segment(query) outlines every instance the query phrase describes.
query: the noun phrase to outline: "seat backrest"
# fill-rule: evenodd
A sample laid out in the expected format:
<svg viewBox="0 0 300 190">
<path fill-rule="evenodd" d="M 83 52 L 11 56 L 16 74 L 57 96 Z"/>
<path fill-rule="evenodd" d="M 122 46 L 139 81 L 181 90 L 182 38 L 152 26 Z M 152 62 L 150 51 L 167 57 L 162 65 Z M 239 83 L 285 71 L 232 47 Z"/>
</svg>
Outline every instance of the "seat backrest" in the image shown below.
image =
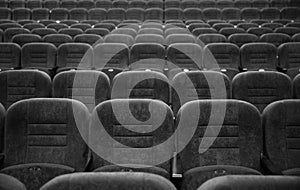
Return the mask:
<svg viewBox="0 0 300 190">
<path fill-rule="evenodd" d="M 243 34 L 233 34 L 228 37 L 229 42 L 235 44 L 240 47 L 245 44 L 249 43 L 253 43 L 258 41 L 258 37 L 256 35 L 252 34 L 245 33 Z"/>
<path fill-rule="evenodd" d="M 133 20 L 144 21 L 145 14 L 145 10 L 141 8 L 129 8 L 128 10 L 127 8 L 126 15 L 126 19 L 129 20 Z M 130 2 L 134 2 L 136 1 L 132 1 Z"/>
<path fill-rule="evenodd" d="M 50 19 L 55 20 L 64 20 L 68 19 L 69 15 L 69 13 L 67 9 L 65 8 L 54 8 L 53 10 L 52 8 L 50 15 Z"/>
<path fill-rule="evenodd" d="M 0 101 L 6 109 L 7 108 L 14 103 L 20 100 L 31 98 L 47 97 L 51 97 L 51 80 L 49 76 L 45 72 L 34 70 L 13 70 L 9 71 L 5 71 L 0 73 L 0 79 L 1 77 L 0 84 L 1 88 L 0 97 Z"/>
<path fill-rule="evenodd" d="M 163 9 L 159 8 L 149 8 L 145 10 L 145 20 L 163 20 Z"/>
<path fill-rule="evenodd" d="M 47 8 L 47 9 L 51 10 L 55 8 L 58 8 L 59 6 L 59 1 L 57 0 L 45 0 L 43 3 L 43 7 Z"/>
<path fill-rule="evenodd" d="M 56 75 L 53 80 L 53 97 L 58 98 L 66 98 L 75 99 L 80 101 L 86 105 L 91 113 L 95 106 L 102 102 L 106 100 L 110 97 L 110 87 L 109 78 L 103 73 L 99 71 L 65 71 Z"/>
<path fill-rule="evenodd" d="M 125 10 L 122 8 L 110 8 L 112 9 L 108 9 L 107 14 L 107 19 L 112 19 L 121 21 L 125 19 Z"/>
<path fill-rule="evenodd" d="M 81 34 L 83 34 L 83 31 L 81 29 L 77 28 L 63 28 L 59 30 L 58 33 L 61 34 L 65 34 L 71 36 L 73 39 L 74 37 L 75 36 Z"/>
<path fill-rule="evenodd" d="M 271 20 L 280 19 L 280 10 L 278 8 L 274 7 L 270 8 L 272 7 L 268 8 L 265 8 L 261 10 L 261 18 L 264 19 Z"/>
<path fill-rule="evenodd" d="M 24 184 L 14 177 L 11 176 L 6 174 L 0 174 L 0 188 L 3 190 L 26 190 L 26 188 Z"/>
<path fill-rule="evenodd" d="M 278 50 L 279 60 L 279 65 L 280 67 L 288 70 L 288 73 L 292 79 L 295 75 L 299 73 L 300 63 L 299 64 L 300 52 L 300 42 L 289 42 L 291 43 L 286 43 L 279 46 Z"/>
<path fill-rule="evenodd" d="M 21 25 L 17 23 L 4 23 L 0 24 L 0 29 L 2 29 L 4 31 L 9 28 L 22 28 L 22 25 Z"/>
<path fill-rule="evenodd" d="M 82 129 L 88 125 L 89 113 L 86 107 L 81 103 L 79 101 L 67 99 L 45 98 L 35 98 L 33 99 L 23 100 L 16 103 L 11 108 L 7 110 L 6 131 L 5 135 L 7 137 L 5 141 L 6 145 L 6 153 L 5 166 L 10 166 L 18 164 L 37 163 L 46 163 L 59 164 L 71 167 L 78 171 L 82 171 L 86 165 L 87 155 L 84 153 L 87 147 L 82 137 L 88 134 Z M 84 133 L 80 134 L 79 130 L 84 131 Z"/>
<path fill-rule="evenodd" d="M 183 150 L 179 154 L 180 161 L 178 161 L 178 167 L 184 172 L 192 168 L 211 165 L 225 165 L 242 166 L 258 170 L 261 170 L 260 161 L 260 157 L 262 150 L 262 138 L 261 117 L 259 111 L 252 105 L 246 102 L 237 100 L 196 100 L 187 103 L 182 106 L 177 115 L 176 124 L 176 128 L 180 129 L 177 134 L 177 138 L 178 142 L 185 142 L 189 132 L 186 130 L 193 131 L 191 138 L 187 145 L 183 143 L 177 143 L 177 151 Z M 189 129 L 185 129 L 185 125 L 189 127 Z"/>
<path fill-rule="evenodd" d="M 13 35 L 12 42 L 15 43 L 16 43 L 20 45 L 21 47 L 28 43 L 38 42 L 42 42 L 43 41 L 41 37 L 37 35 L 33 34 L 18 34 L 14 36 Z"/>
<path fill-rule="evenodd" d="M 160 59 L 164 60 L 165 56 L 165 49 L 163 45 L 156 43 L 135 43 L 130 49 L 130 64 L 138 61 L 144 59 Z"/>
<path fill-rule="evenodd" d="M 241 18 L 241 14 L 240 9 L 236 8 L 223 8 L 221 14 L 222 12 L 222 19 L 227 20 L 240 20 Z"/>
<path fill-rule="evenodd" d="M 227 42 L 227 38 L 224 35 L 220 34 L 202 34 L 198 36 L 198 39 L 205 44 L 216 43 L 223 43 Z"/>
<path fill-rule="evenodd" d="M 114 24 L 110 23 L 98 23 L 94 25 L 94 28 L 101 28 L 108 29 L 110 31 L 114 30 L 116 26 Z"/>
<path fill-rule="evenodd" d="M 282 19 L 286 19 L 298 21 L 300 20 L 300 8 L 298 7 L 283 7 L 285 8 L 281 9 L 281 17 Z"/>
<path fill-rule="evenodd" d="M 57 50 L 57 67 L 60 69 L 68 69 L 72 68 L 81 69 L 90 69 L 92 68 L 93 56 L 93 51 L 92 47 L 88 44 L 80 43 L 63 43 L 65 44 L 60 45 Z"/>
<path fill-rule="evenodd" d="M 268 190 L 281 189 L 285 189 L 287 188 L 291 190 L 296 190 L 300 187 L 299 178 L 295 176 L 266 176 L 244 175 L 230 175 L 228 176 L 223 176 L 211 179 L 199 187 L 198 190 L 216 190 L 222 188 L 233 189 L 238 190 L 247 189 Z"/>
<path fill-rule="evenodd" d="M 39 68 L 48 69 L 52 69 L 55 67 L 57 51 L 56 47 L 52 44 L 48 43 L 31 43 L 24 45 L 22 48 L 22 58 L 21 62 L 22 68 L 33 68 L 37 69 Z"/>
<path fill-rule="evenodd" d="M 275 33 L 282 33 L 292 36 L 295 34 L 296 34 L 300 33 L 300 28 L 296 27 L 281 27 L 274 30 Z"/>
<path fill-rule="evenodd" d="M 124 34 L 132 36 L 134 39 L 135 37 L 137 34 L 137 33 L 134 29 L 128 28 L 118 28 L 110 32 L 110 34 Z"/>
<path fill-rule="evenodd" d="M 201 12 L 203 13 L 203 17 L 205 20 L 220 19 L 221 19 L 222 15 L 221 14 L 221 10 L 217 8 L 206 8 Z"/>
<path fill-rule="evenodd" d="M 52 23 L 48 25 L 47 24 L 47 28 L 51 28 L 57 30 L 58 32 L 58 30 L 66 28 L 66 29 L 70 27 L 66 24 L 62 23 Z"/>
<path fill-rule="evenodd" d="M 61 1 L 60 3 L 60 7 L 65 8 L 69 10 L 73 8 L 76 8 L 77 2 L 78 1 L 72 0 L 67 0 L 65 1 Z"/>
<path fill-rule="evenodd" d="M 28 29 L 24 28 L 10 28 L 6 29 L 4 33 L 4 37 L 3 41 L 6 42 L 11 42 L 12 39 L 15 35 L 20 34 L 30 34 L 30 31 Z"/>
<path fill-rule="evenodd" d="M 192 8 L 187 8 L 183 10 L 184 19 L 187 20 L 198 20 L 202 19 L 202 13 L 201 9 L 197 8 L 198 7 L 194 7 Z"/>
<path fill-rule="evenodd" d="M 164 10 L 165 15 L 165 19 L 168 20 L 182 20 L 183 18 L 183 10 L 180 8 L 168 8 Z"/>
<path fill-rule="evenodd" d="M 62 44 L 66 43 L 70 43 L 74 41 L 72 40 L 71 36 L 64 34 L 48 34 L 43 37 L 44 42 L 52 43 L 53 44 L 57 47 L 58 47 Z"/>
<path fill-rule="evenodd" d="M 79 20 L 77 21 L 86 20 L 88 17 L 88 12 L 85 8 L 79 7 L 81 8 L 74 8 L 69 11 L 70 19 Z"/>
<path fill-rule="evenodd" d="M 102 8 L 107 10 L 111 8 L 112 6 L 112 1 L 108 0 L 96 0 L 95 6 L 97 7 L 95 8 Z"/>
<path fill-rule="evenodd" d="M 0 8 L 0 19 L 11 19 L 11 14 L 12 14 L 10 9 L 9 8 L 1 7 Z"/>
<path fill-rule="evenodd" d="M 70 190 L 75 188 L 90 189 L 92 190 L 101 188 L 104 190 L 116 190 L 122 187 L 124 189 L 137 190 L 141 188 L 146 189 L 174 190 L 176 190 L 173 184 L 166 179 L 160 176 L 152 174 L 142 173 L 125 173 L 127 172 L 119 173 L 104 173 L 79 173 L 61 176 L 54 179 L 49 182 L 40 189 L 43 190 Z"/>
<path fill-rule="evenodd" d="M 241 66 L 249 70 L 270 69 L 271 69 L 275 70 L 277 65 L 277 49 L 273 44 L 267 43 L 250 43 L 243 45 L 240 50 L 241 52 Z"/>
<path fill-rule="evenodd" d="M 74 37 L 74 42 L 77 43 L 86 43 L 92 46 L 96 45 L 97 44 L 102 43 L 104 42 L 102 37 L 100 35 L 94 34 L 79 34 Z"/>
<path fill-rule="evenodd" d="M 241 18 L 250 21 L 248 20 L 256 19 L 260 19 L 260 10 L 257 8 L 245 8 L 241 10 Z"/>
<path fill-rule="evenodd" d="M 12 43 L 6 43 L 2 42 L 4 43 L 0 43 L 0 69 L 16 68 L 20 67 L 21 57 L 21 48 L 18 44 Z"/>
<path fill-rule="evenodd" d="M 170 45 L 176 43 L 196 43 L 196 41 L 195 37 L 191 34 L 190 35 L 184 34 L 170 34 L 172 35 L 168 35 L 165 39 L 165 45 L 169 46 Z"/>
<path fill-rule="evenodd" d="M 300 164 L 300 157 L 297 153 L 299 149 L 299 140 L 297 135 L 300 130 L 299 126 L 300 122 L 299 116 L 300 112 L 299 108 L 300 102 L 299 100 L 281 100 L 273 103 L 266 107 L 263 113 L 263 124 L 264 132 L 265 152 L 267 157 L 273 162 L 276 167 L 284 173 L 289 169 L 299 168 Z"/>
<path fill-rule="evenodd" d="M 258 71 L 250 71 L 236 75 L 232 82 L 232 88 L 233 98 L 243 100 L 251 103 L 254 105 L 262 112 L 267 105 L 275 101 L 283 99 L 288 99 L 292 97 L 292 90 L 291 79 L 285 74 L 273 71 L 266 71 L 262 72 Z"/>
<path fill-rule="evenodd" d="M 88 15 L 88 19 L 93 20 L 105 20 L 106 18 L 107 11 L 103 8 L 93 8 L 89 10 Z"/>
<path fill-rule="evenodd" d="M 156 166 L 164 169 L 168 172 L 170 172 L 170 157 L 168 157 L 174 153 L 174 138 L 171 137 L 175 129 L 174 128 L 173 113 L 170 107 L 166 104 L 158 100 L 142 99 L 114 99 L 100 103 L 94 110 L 91 117 L 90 132 L 89 140 L 90 146 L 93 151 L 93 168 L 114 164 L 121 164 Z M 102 148 L 97 145 L 100 133 L 102 136 Z M 164 161 L 158 162 L 162 156 Z M 105 148 L 105 151 L 100 149 Z"/>
<path fill-rule="evenodd" d="M 90 29 L 86 29 L 85 33 L 88 34 L 93 34 L 100 35 L 102 37 L 106 36 L 105 35 L 109 34 L 110 31 L 108 29 L 104 28 L 88 28 Z"/>
<path fill-rule="evenodd" d="M 104 44 L 99 44 L 94 47 L 94 51 L 93 56 L 94 56 L 93 61 L 93 66 L 95 69 L 112 68 L 119 68 L 124 69 L 128 67 L 129 61 L 129 51 L 128 47 L 124 44 L 120 43 L 102 43 Z"/>
<path fill-rule="evenodd" d="M 5 118 L 6 113 L 5 109 L 1 103 L 0 106 L 0 153 L 3 153 L 4 149 L 4 134 Z M 1 176 L 0 179 L 1 181 Z"/>
<path fill-rule="evenodd" d="M 169 103 L 170 86 L 167 77 L 161 73 L 153 71 L 128 71 L 120 73 L 114 77 L 112 85 L 112 89 L 111 96 L 112 99 L 125 98 L 133 98 L 135 99 L 140 98 L 147 99 L 145 98 L 152 99 L 157 99 L 162 101 L 166 103 Z"/>
<path fill-rule="evenodd" d="M 23 28 L 27 29 L 31 31 L 36 28 L 45 28 L 45 25 L 41 23 L 26 23 L 28 24 L 24 24 L 23 27 Z"/>
<path fill-rule="evenodd" d="M 261 35 L 259 41 L 262 42 L 271 43 L 277 47 L 280 46 L 280 45 L 291 41 L 291 39 L 289 35 L 280 33 L 271 33 L 267 34 L 263 34 L 262 37 Z"/>
<path fill-rule="evenodd" d="M 31 16 L 31 10 L 27 8 L 15 8 L 17 9 L 13 9 L 12 12 L 12 19 L 17 21 L 20 20 L 30 20 Z"/>
<path fill-rule="evenodd" d="M 95 2 L 92 0 L 79 0 L 77 6 L 77 7 L 81 7 L 87 9 L 87 10 L 91 9 L 95 7 Z"/>
<path fill-rule="evenodd" d="M 297 74 L 293 80 L 293 97 L 297 99 L 300 99 L 300 76 L 298 73 L 298 76 Z"/>
<path fill-rule="evenodd" d="M 132 36 L 124 34 L 109 34 L 104 37 L 104 42 L 107 43 L 122 43 L 128 46 L 129 47 L 133 45 L 134 43 L 134 38 Z"/>
</svg>

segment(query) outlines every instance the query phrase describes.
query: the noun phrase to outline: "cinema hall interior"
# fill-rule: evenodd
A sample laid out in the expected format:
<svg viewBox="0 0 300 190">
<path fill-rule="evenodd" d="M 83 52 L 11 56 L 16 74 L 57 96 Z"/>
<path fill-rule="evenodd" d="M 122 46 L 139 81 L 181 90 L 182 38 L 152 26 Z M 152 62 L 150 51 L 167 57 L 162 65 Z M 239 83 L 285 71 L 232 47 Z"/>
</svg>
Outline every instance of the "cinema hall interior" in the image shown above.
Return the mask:
<svg viewBox="0 0 300 190">
<path fill-rule="evenodd" d="M 0 0 L 0 190 L 300 190 L 300 0 Z"/>
</svg>

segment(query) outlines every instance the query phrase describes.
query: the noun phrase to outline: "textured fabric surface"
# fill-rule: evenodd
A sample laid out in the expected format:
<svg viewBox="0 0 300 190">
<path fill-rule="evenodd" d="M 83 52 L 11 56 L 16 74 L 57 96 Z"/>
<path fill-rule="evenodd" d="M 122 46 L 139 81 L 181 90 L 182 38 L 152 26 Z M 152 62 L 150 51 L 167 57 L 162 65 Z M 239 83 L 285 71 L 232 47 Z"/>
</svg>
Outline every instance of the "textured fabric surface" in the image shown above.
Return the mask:
<svg viewBox="0 0 300 190">
<path fill-rule="evenodd" d="M 0 46 L 0 68 L 3 69 L 16 68 L 20 67 L 21 57 L 21 48 L 19 45 L 11 43 L 1 43 Z"/>
<path fill-rule="evenodd" d="M 299 75 L 300 61 L 299 63 L 300 57 L 300 42 L 292 42 L 290 43 L 286 43 L 281 45 L 278 49 L 279 59 L 279 63 L 280 67 L 287 70 L 287 74 L 292 78 L 294 78 L 298 73 Z"/>
<path fill-rule="evenodd" d="M 5 117 L 5 109 L 1 103 L 0 105 L 0 152 L 1 154 L 4 150 L 4 133 Z"/>
<path fill-rule="evenodd" d="M 278 72 L 268 71 L 261 72 L 259 71 L 247 71 L 249 72 L 237 74 L 232 82 L 232 88 L 233 98 L 243 100 L 249 102 L 254 105 L 262 112 L 267 105 L 275 101 L 283 99 L 288 99 L 292 97 L 292 87 L 290 78 L 286 75 Z"/>
<path fill-rule="evenodd" d="M 270 160 L 274 163 L 276 167 L 282 171 L 295 168 L 300 168 L 300 146 L 299 148 L 300 140 L 300 126 L 299 128 L 300 121 L 299 117 L 300 111 L 300 100 L 282 100 L 271 104 L 264 110 L 263 115 L 264 138 L 265 146 L 265 151 Z M 294 173 L 291 171 L 287 173 Z M 295 172 L 299 174 L 299 172 Z"/>
<path fill-rule="evenodd" d="M 229 165 L 249 167 L 253 169 L 260 170 L 260 155 L 262 151 L 262 138 L 261 119 L 259 111 L 252 104 L 237 100 L 196 100 L 185 104 L 179 111 L 177 115 L 176 128 L 181 127 L 178 125 L 183 125 L 186 127 L 197 124 L 196 130 L 188 144 L 183 149 L 179 154 L 178 168 L 183 173 L 192 168 L 211 165 Z M 182 149 L 181 144 L 185 134 L 178 133 L 178 138 L 177 147 Z M 220 119 L 222 112 L 223 109 L 225 112 L 224 120 Z M 200 108 L 200 115 L 196 115 L 197 111 L 196 110 Z M 213 143 L 210 147 L 209 140 Z M 199 123 L 194 123 L 196 119 Z M 199 151 L 205 151 L 200 154 Z"/>
<path fill-rule="evenodd" d="M 100 153 L 113 160 L 117 160 L 118 164 L 137 164 L 141 166 L 144 165 L 153 166 L 154 162 L 157 158 L 157 154 L 153 153 L 152 147 L 159 145 L 167 140 L 174 133 L 173 116 L 172 111 L 167 105 L 162 102 L 157 100 L 141 99 L 132 100 L 118 99 L 103 102 L 96 107 L 92 114 L 91 127 L 90 131 L 98 131 L 103 127 L 113 140 L 106 139 L 104 135 L 100 140 L 102 144 L 101 147 L 108 147 Z M 171 138 L 171 141 L 160 148 L 159 150 L 155 149 L 161 153 L 161 156 L 168 156 L 172 157 L 174 150 L 174 143 Z M 93 168 L 96 168 L 107 165 L 111 165 L 112 164 L 100 157 L 94 151 L 93 156 Z M 158 166 L 170 173 L 170 160 L 168 160 L 163 163 L 157 163 Z M 129 154 L 136 148 L 140 153 L 133 158 Z M 97 140 L 96 132 L 92 132 L 89 139 Z M 98 125 L 100 120 L 102 127 Z M 160 117 L 164 115 L 163 119 Z"/>
<path fill-rule="evenodd" d="M 231 190 L 254 190 L 252 189 L 261 190 L 279 190 L 283 189 L 296 190 L 300 188 L 300 182 L 299 177 L 268 176 L 264 176 L 242 175 L 244 176 L 239 175 L 237 176 L 231 175 L 229 176 L 224 176 L 212 179 L 208 181 L 199 188 L 197 189 L 200 190 L 218 190 L 222 189 Z"/>
<path fill-rule="evenodd" d="M 98 189 L 109 190 L 125 189 L 136 190 L 142 189 L 147 190 L 174 190 L 176 189 L 173 184 L 166 179 L 157 175 L 152 174 L 138 173 L 76 173 L 78 174 L 65 175 L 58 177 L 51 181 L 41 188 L 41 190 L 81 190 L 85 189 L 94 190 Z"/>
<path fill-rule="evenodd" d="M 206 166 L 194 168 L 184 173 L 183 178 L 183 180 L 181 188 L 183 190 L 195 190 L 208 180 L 219 176 L 230 175 L 262 175 L 257 171 L 249 168 L 238 166 L 219 165 L 217 166 Z"/>
<path fill-rule="evenodd" d="M 13 177 L 5 174 L 0 174 L 0 189 L 3 190 L 26 190 L 26 188 L 20 181 Z"/>
</svg>

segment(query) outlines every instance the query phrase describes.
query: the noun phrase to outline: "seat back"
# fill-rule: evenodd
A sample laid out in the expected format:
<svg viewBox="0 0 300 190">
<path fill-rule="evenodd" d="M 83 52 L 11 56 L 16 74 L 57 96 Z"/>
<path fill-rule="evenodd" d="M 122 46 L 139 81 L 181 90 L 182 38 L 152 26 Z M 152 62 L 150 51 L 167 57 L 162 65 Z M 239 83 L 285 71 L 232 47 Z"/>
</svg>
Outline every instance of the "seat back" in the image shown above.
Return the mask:
<svg viewBox="0 0 300 190">
<path fill-rule="evenodd" d="M 21 57 L 21 47 L 18 45 L 14 43 L 0 43 L 0 67 L 1 71 L 3 69 L 17 68 L 20 67 Z"/>
</svg>

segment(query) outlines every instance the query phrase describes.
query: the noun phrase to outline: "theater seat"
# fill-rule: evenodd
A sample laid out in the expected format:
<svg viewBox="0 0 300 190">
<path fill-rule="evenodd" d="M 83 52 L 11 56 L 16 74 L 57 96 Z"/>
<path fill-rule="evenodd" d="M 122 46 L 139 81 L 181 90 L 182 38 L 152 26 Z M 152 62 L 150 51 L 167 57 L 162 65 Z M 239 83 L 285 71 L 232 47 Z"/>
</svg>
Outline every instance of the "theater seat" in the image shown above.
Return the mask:
<svg viewBox="0 0 300 190">
<path fill-rule="evenodd" d="M 83 130 L 88 126 L 88 121 L 89 113 L 86 107 L 81 103 L 75 100 L 50 98 L 34 98 L 20 101 L 7 110 L 6 130 L 5 151 L 6 159 L 5 157 L 4 167 L 1 172 L 12 176 L 24 183 L 28 190 L 38 189 L 46 182 L 59 175 L 76 171 L 83 171 L 87 162 L 87 147 L 85 143 L 82 139 L 88 132 Z M 19 78 L 23 75 L 18 75 Z"/>
<path fill-rule="evenodd" d="M 232 88 L 233 98 L 249 102 L 254 105 L 262 112 L 267 105 L 275 101 L 285 99 L 290 99 L 292 96 L 292 87 L 290 78 L 285 74 L 273 71 L 247 71 L 249 72 L 240 73 L 236 75 L 232 82 Z"/>
<path fill-rule="evenodd" d="M 0 174 L 0 188 L 3 190 L 26 190 L 26 188 L 24 184 L 15 178 L 11 176 L 4 174 Z"/>
<path fill-rule="evenodd" d="M 126 168 L 131 167 L 133 171 L 138 171 L 144 168 L 144 171 L 149 173 L 154 170 L 154 173 L 158 173 L 166 178 L 170 178 L 171 160 L 174 150 L 174 138 L 167 139 L 174 133 L 173 113 L 170 107 L 161 101 L 148 99 L 114 99 L 100 103 L 94 110 L 91 117 L 92 117 L 89 131 L 93 131 L 89 137 L 90 141 L 90 146 L 93 151 L 93 159 L 92 168 L 96 168 L 101 167 L 95 171 L 105 171 L 102 167 L 106 166 L 106 171 L 109 171 L 107 165 L 118 165 L 126 171 Z M 102 148 L 97 145 L 100 133 L 102 135 Z M 165 116 L 161 118 L 160 113 Z M 152 147 L 160 146 L 157 149 Z M 102 133 L 104 129 L 106 134 Z M 151 168 L 145 168 L 147 166 Z M 110 159 L 105 159 L 111 157 Z M 162 161 L 157 161 L 162 159 Z"/>
<path fill-rule="evenodd" d="M 4 138 L 5 122 L 5 117 L 6 113 L 5 109 L 1 103 L 0 106 L 0 162 L 3 162 L 4 157 L 2 157 L 2 154 L 4 150 Z M 1 181 L 1 176 L 0 179 Z"/>
<path fill-rule="evenodd" d="M 281 100 L 283 101 L 278 101 L 271 104 L 266 107 L 263 113 L 263 125 L 264 133 L 265 151 L 265 155 L 270 162 L 272 162 L 274 168 L 271 168 L 270 165 L 265 164 L 265 166 L 271 174 L 276 174 L 291 175 L 300 176 L 300 164 L 299 159 L 300 157 L 298 153 L 299 147 L 299 140 L 297 135 L 299 131 L 299 125 L 300 121 L 299 117 L 300 111 L 299 107 L 300 105 L 300 100 Z"/>
<path fill-rule="evenodd" d="M 18 44 L 12 43 L 6 43 L 2 42 L 4 43 L 0 43 L 0 69 L 3 70 L 11 69 L 20 67 L 21 59 L 21 48 Z"/>
<path fill-rule="evenodd" d="M 284 189 L 295 190 L 299 189 L 300 185 L 300 182 L 298 177 L 275 176 L 264 176 L 242 175 L 244 176 L 238 175 L 232 175 L 228 176 L 223 176 L 216 178 L 212 179 L 208 181 L 200 187 L 199 186 L 198 190 L 217 190 L 221 189 L 234 190 L 248 190 L 252 189 L 261 190 L 277 190 Z"/>
<path fill-rule="evenodd" d="M 117 190 L 121 188 L 125 190 L 138 190 L 142 188 L 146 190 L 176 190 L 173 184 L 167 180 L 159 176 L 151 174 L 139 173 L 121 173 L 80 173 L 69 175 L 64 175 L 56 178 L 45 185 L 40 190 L 70 190 L 76 188 L 95 190 L 100 188 L 104 190 Z"/>
<path fill-rule="evenodd" d="M 300 68 L 299 60 L 298 60 L 300 57 L 300 42 L 292 42 L 294 43 L 289 42 L 291 43 L 286 43 L 279 46 L 278 51 L 279 61 L 279 65 L 292 79 L 300 72 L 299 68 Z"/>
<path fill-rule="evenodd" d="M 183 174 L 183 180 L 182 185 L 184 190 L 195 190 L 203 183 L 211 178 L 223 175 L 234 174 L 248 174 L 259 175 L 261 170 L 260 161 L 260 157 L 263 145 L 262 142 L 261 117 L 259 111 L 252 105 L 246 102 L 237 100 L 197 100 L 186 103 L 182 106 L 177 114 L 176 125 L 176 129 L 180 129 L 177 134 L 178 136 L 177 151 L 183 150 L 177 155 L 177 166 L 178 172 Z M 191 135 L 190 140 L 187 144 L 183 143 Z"/>
</svg>

